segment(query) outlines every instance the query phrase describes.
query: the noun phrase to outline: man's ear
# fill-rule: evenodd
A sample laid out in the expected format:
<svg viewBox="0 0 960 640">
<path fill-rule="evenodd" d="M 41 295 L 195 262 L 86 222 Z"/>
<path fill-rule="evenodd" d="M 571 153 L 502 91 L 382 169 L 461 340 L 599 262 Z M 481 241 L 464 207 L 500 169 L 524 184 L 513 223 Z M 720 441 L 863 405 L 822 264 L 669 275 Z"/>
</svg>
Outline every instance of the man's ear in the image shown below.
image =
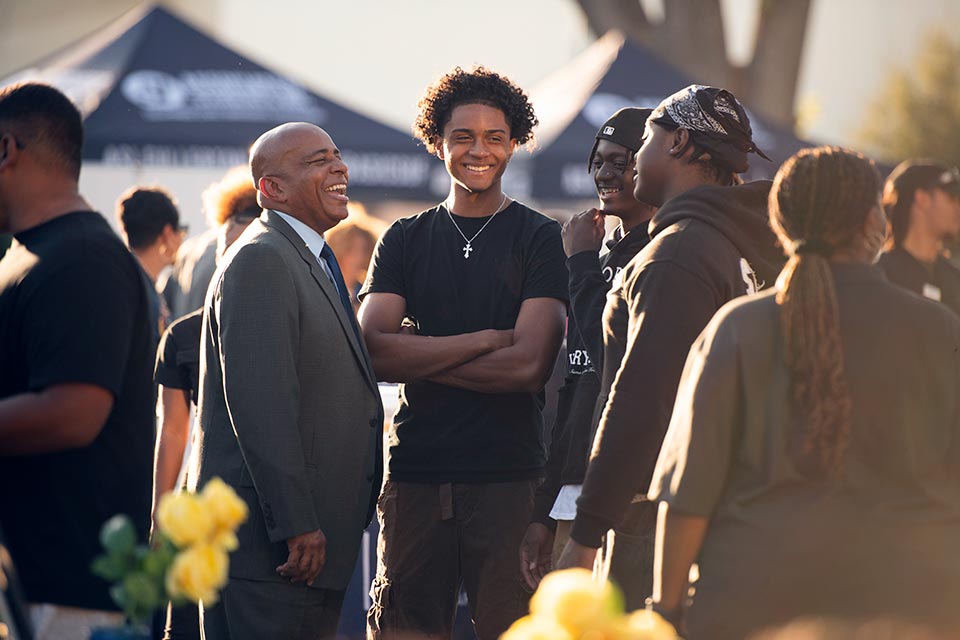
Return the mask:
<svg viewBox="0 0 960 640">
<path fill-rule="evenodd" d="M 14 166 L 17 162 L 21 151 L 21 147 L 17 143 L 13 136 L 6 134 L 0 137 L 0 170 Z"/>
<path fill-rule="evenodd" d="M 932 196 L 930 191 L 923 189 L 916 189 L 914 193 L 913 200 L 914 204 L 918 206 L 922 209 L 929 207 L 932 199 Z"/>
<path fill-rule="evenodd" d="M 444 155 L 443 144 L 443 140 L 441 136 L 437 136 L 432 140 L 432 144 L 435 150 L 435 154 L 442 162 L 445 158 Z"/>
<path fill-rule="evenodd" d="M 275 177 L 269 176 L 263 176 L 258 180 L 257 189 L 267 198 L 274 201 L 285 202 L 286 196 L 280 182 Z"/>
<path fill-rule="evenodd" d="M 672 156 L 681 157 L 688 146 L 690 138 L 690 134 L 688 130 L 683 128 L 678 128 L 673 133 L 671 140 L 671 146 L 668 151 L 668 154 Z"/>
</svg>

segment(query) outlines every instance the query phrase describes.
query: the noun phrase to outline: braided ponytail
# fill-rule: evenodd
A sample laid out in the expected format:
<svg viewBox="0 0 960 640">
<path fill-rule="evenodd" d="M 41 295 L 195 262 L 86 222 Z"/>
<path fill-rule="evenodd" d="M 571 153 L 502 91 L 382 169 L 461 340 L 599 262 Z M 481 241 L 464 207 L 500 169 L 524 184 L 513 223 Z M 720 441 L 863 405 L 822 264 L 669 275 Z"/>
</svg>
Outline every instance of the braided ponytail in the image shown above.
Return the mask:
<svg viewBox="0 0 960 640">
<path fill-rule="evenodd" d="M 769 201 L 771 224 L 790 254 L 776 299 L 780 309 L 780 321 L 785 361 L 790 374 L 791 400 L 798 420 L 790 441 L 791 451 L 799 469 L 809 475 L 825 473 L 834 477 L 839 474 L 851 432 L 851 401 L 844 374 L 842 345 L 839 330 L 839 309 L 829 260 L 835 249 L 848 245 L 863 227 L 867 215 L 876 204 L 881 182 L 873 163 L 858 153 L 835 147 L 802 150 L 787 161 L 776 174 Z"/>
</svg>

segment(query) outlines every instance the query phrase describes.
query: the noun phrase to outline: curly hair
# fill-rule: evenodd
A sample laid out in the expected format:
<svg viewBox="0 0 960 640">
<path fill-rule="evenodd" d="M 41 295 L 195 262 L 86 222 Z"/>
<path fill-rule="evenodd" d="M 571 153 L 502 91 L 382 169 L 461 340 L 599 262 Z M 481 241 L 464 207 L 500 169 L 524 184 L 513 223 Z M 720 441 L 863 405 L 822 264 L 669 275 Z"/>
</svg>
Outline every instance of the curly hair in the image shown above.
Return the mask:
<svg viewBox="0 0 960 640">
<path fill-rule="evenodd" d="M 418 103 L 419 113 L 413 127 L 414 134 L 431 154 L 436 152 L 439 140 L 443 138 L 443 130 L 449 121 L 455 107 L 467 104 L 483 104 L 502 110 L 509 125 L 511 137 L 522 146 L 533 139 L 533 130 L 539 123 L 528 97 L 517 85 L 504 76 L 480 66 L 476 66 L 469 73 L 458 66 L 428 88 Z"/>
<path fill-rule="evenodd" d="M 245 213 L 252 217 L 259 216 L 260 208 L 257 202 L 257 191 L 251 179 L 249 169 L 245 166 L 238 166 L 229 170 L 220 180 L 209 185 L 202 194 L 203 207 L 206 213 L 209 224 L 213 227 L 218 227 L 235 215 Z"/>
<path fill-rule="evenodd" d="M 789 372 L 792 401 L 798 421 L 791 439 L 791 453 L 800 471 L 807 474 L 825 473 L 834 477 L 840 473 L 845 452 L 851 437 L 851 401 L 844 373 L 843 352 L 839 330 L 839 308 L 828 256 L 836 249 L 848 246 L 862 228 L 872 208 L 877 205 L 882 180 L 872 161 L 858 153 L 837 147 L 820 147 L 800 151 L 785 162 L 776 175 L 769 197 L 770 223 L 790 255 L 776 299 L 779 306 L 784 356 Z"/>
</svg>

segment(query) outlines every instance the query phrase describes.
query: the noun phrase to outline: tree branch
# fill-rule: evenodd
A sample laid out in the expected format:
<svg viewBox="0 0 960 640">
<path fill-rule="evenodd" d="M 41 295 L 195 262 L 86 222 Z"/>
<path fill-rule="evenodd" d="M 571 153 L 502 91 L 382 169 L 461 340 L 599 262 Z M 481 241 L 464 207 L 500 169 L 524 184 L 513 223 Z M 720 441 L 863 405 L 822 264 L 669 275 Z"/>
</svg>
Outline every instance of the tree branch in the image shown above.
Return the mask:
<svg viewBox="0 0 960 640">
<path fill-rule="evenodd" d="M 762 4 L 754 56 L 745 73 L 746 85 L 745 92 L 750 98 L 750 107 L 773 122 L 792 130 L 795 123 L 795 105 L 797 84 L 811 4 L 810 0 L 765 0 Z"/>
<path fill-rule="evenodd" d="M 652 26 L 648 20 L 639 0 L 576 0 L 587 19 L 590 30 L 599 38 L 612 29 L 616 29 L 638 42 L 647 43 L 651 36 Z"/>
</svg>

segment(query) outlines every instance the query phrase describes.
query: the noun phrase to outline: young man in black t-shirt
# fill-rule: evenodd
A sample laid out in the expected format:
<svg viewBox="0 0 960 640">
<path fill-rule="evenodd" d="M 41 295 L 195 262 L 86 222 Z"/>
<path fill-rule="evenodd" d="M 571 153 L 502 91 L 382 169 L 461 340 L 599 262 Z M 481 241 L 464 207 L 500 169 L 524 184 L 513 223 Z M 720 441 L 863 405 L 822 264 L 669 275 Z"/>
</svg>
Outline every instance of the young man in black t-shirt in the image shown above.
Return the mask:
<svg viewBox="0 0 960 640">
<path fill-rule="evenodd" d="M 896 167 L 887 179 L 884 191 L 884 203 L 890 222 L 892 247 L 881 256 L 879 265 L 890 281 L 917 294 L 942 303 L 960 316 L 960 269 L 944 256 L 944 244 L 956 239 L 960 231 L 960 172 L 955 168 L 949 168 L 926 161 L 905 161 Z"/>
<path fill-rule="evenodd" d="M 543 470 L 542 424 L 543 386 L 552 369 L 561 342 L 567 294 L 567 279 L 559 224 L 507 197 L 501 190 L 501 177 L 517 145 L 529 141 L 537 121 L 525 94 L 506 78 L 479 67 L 467 73 L 459 68 L 444 76 L 422 99 L 416 129 L 425 146 L 444 161 L 452 182 L 449 196 L 443 204 L 394 224 L 380 239 L 368 279 L 361 292 L 360 321 L 379 379 L 404 383 L 400 404 L 389 435 L 389 467 L 378 510 L 381 528 L 377 577 L 372 589 L 373 604 L 368 618 L 370 635 L 375 638 L 412 634 L 449 637 L 460 586 L 466 590 L 476 630 L 481 640 L 494 639 L 527 610 L 516 556 Z"/>
<path fill-rule="evenodd" d="M 130 515 L 143 540 L 149 525 L 153 420 L 150 343 L 146 295 L 135 260 L 107 224 L 78 193 L 82 137 L 81 115 L 63 94 L 47 85 L 25 84 L 0 89 L 0 232 L 12 232 L 15 241 L 0 263 L 0 523 L 23 582 L 27 600 L 38 606 L 34 615 L 49 637 L 77 638 L 86 625 L 123 620 L 108 594 L 109 585 L 90 573 L 91 560 L 102 550 L 97 536 L 104 521 L 118 513 Z"/>
</svg>

